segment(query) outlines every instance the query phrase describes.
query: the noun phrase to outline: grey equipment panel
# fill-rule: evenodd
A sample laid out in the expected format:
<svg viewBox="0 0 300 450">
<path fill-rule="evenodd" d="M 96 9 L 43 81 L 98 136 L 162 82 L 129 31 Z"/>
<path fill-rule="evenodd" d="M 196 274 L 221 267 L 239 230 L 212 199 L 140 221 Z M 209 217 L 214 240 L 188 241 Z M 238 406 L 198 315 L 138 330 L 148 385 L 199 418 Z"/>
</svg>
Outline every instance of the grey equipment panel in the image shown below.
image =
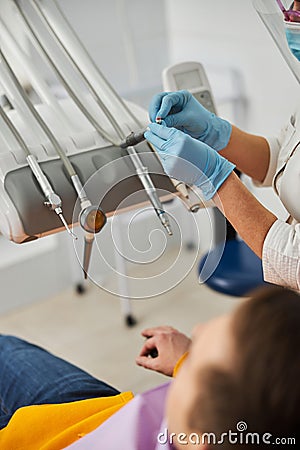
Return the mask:
<svg viewBox="0 0 300 450">
<path fill-rule="evenodd" d="M 101 207 L 107 215 L 113 214 L 115 210 L 133 207 L 149 200 L 144 190 L 126 151 L 116 147 L 110 146 L 70 156 L 70 160 L 76 169 L 83 185 L 89 180 L 85 187 L 88 196 L 92 203 Z M 45 199 L 29 167 L 27 166 L 7 173 L 4 182 L 5 188 L 19 214 L 25 233 L 29 236 L 27 240 L 34 239 L 37 235 L 62 227 L 61 223 L 56 214 L 43 205 Z M 70 180 L 63 167 L 62 162 L 58 159 L 42 162 L 41 166 L 55 190 L 62 200 L 63 212 L 68 224 L 72 223 L 73 217 L 77 220 L 79 212 L 77 197 Z M 174 193 L 175 189 L 168 176 L 165 175 L 157 157 L 146 142 L 139 144 L 136 148 L 143 162 L 147 167 L 160 196 L 164 196 L 168 193 Z"/>
<path fill-rule="evenodd" d="M 215 109 L 210 91 L 206 90 L 202 91 L 193 93 L 193 96 L 209 111 L 215 114 L 216 114 L 216 110 Z"/>
</svg>

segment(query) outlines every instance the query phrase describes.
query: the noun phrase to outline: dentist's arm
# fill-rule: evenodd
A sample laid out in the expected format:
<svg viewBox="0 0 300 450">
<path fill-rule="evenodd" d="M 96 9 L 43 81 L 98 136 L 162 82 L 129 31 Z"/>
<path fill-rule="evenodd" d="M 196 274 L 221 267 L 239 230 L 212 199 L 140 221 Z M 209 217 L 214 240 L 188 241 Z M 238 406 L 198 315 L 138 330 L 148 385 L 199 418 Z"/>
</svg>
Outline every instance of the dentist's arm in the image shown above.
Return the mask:
<svg viewBox="0 0 300 450">
<path fill-rule="evenodd" d="M 232 125 L 232 132 L 227 146 L 219 152 L 220 154 L 230 161 L 235 164 L 238 170 L 259 182 L 263 182 L 266 176 L 269 167 L 270 159 L 270 150 L 268 142 L 265 138 L 247 133 Z"/>
<path fill-rule="evenodd" d="M 237 231 L 241 237 L 256 254 L 261 258 L 265 239 L 268 232 L 273 224 L 278 218 L 268 210 L 251 194 L 240 180 L 233 172 L 219 188 L 217 194 L 213 198 L 216 205 L 223 213 Z"/>
</svg>

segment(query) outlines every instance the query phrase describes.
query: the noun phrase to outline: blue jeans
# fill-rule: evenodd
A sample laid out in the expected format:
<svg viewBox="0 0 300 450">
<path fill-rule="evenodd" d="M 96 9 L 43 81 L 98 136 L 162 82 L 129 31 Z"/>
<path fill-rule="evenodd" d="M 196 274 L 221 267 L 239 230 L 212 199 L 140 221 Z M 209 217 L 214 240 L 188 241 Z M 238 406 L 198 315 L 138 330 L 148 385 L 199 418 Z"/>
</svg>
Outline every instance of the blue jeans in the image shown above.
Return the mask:
<svg viewBox="0 0 300 450">
<path fill-rule="evenodd" d="M 41 348 L 13 336 L 0 335 L 0 429 L 6 426 L 14 412 L 21 407 L 31 405 L 57 403 L 64 403 L 99 397 L 113 396 L 119 394 L 117 390 L 102 381 L 98 380 L 79 368 L 53 355 Z"/>
</svg>

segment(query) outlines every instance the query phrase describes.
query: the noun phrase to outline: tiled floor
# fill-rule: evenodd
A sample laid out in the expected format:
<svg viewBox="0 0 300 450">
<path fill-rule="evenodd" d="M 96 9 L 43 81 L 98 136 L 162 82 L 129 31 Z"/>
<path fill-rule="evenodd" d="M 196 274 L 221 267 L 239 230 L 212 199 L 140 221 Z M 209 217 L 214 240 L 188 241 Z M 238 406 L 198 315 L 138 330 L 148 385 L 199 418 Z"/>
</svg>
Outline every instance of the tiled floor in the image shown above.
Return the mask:
<svg viewBox="0 0 300 450">
<path fill-rule="evenodd" d="M 212 292 L 206 287 L 198 284 L 195 269 L 175 288 L 163 295 L 152 299 L 132 301 L 134 313 L 138 321 L 137 325 L 132 328 L 127 328 L 122 318 L 119 299 L 89 282 L 87 291 L 83 296 L 79 296 L 71 289 L 45 301 L 34 304 L 14 311 L 0 317 L 0 333 L 14 334 L 34 342 L 67 359 L 122 390 L 132 390 L 136 393 L 164 381 L 164 376 L 149 372 L 135 365 L 135 357 L 138 353 L 143 341 L 140 335 L 142 329 L 149 326 L 164 324 L 168 324 L 188 333 L 196 323 L 231 310 L 240 300 Z"/>
</svg>

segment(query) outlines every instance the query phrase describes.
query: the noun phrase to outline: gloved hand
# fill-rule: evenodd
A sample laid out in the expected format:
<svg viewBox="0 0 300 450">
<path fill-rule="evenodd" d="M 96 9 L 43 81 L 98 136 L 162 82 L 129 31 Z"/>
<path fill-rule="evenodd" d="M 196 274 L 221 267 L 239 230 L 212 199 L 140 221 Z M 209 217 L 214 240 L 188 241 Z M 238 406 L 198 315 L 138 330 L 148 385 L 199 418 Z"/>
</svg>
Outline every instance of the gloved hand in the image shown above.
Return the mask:
<svg viewBox="0 0 300 450">
<path fill-rule="evenodd" d="M 193 96 L 190 92 L 183 90 L 176 92 L 163 92 L 153 97 L 149 107 L 149 116 L 151 122 L 155 122 L 157 117 L 161 117 L 165 122 L 168 127 L 174 127 L 195 138 L 204 142 L 216 150 L 219 151 L 226 147 L 230 138 L 232 130 L 231 124 L 205 109 Z"/>
<path fill-rule="evenodd" d="M 157 150 L 162 162 L 165 172 L 171 177 L 188 184 L 197 186 L 202 190 L 205 200 L 210 200 L 216 193 L 219 188 L 235 168 L 233 164 L 219 154 L 210 147 L 204 143 L 195 139 L 179 130 L 154 123 L 151 123 L 145 133 L 145 137 Z"/>
</svg>

